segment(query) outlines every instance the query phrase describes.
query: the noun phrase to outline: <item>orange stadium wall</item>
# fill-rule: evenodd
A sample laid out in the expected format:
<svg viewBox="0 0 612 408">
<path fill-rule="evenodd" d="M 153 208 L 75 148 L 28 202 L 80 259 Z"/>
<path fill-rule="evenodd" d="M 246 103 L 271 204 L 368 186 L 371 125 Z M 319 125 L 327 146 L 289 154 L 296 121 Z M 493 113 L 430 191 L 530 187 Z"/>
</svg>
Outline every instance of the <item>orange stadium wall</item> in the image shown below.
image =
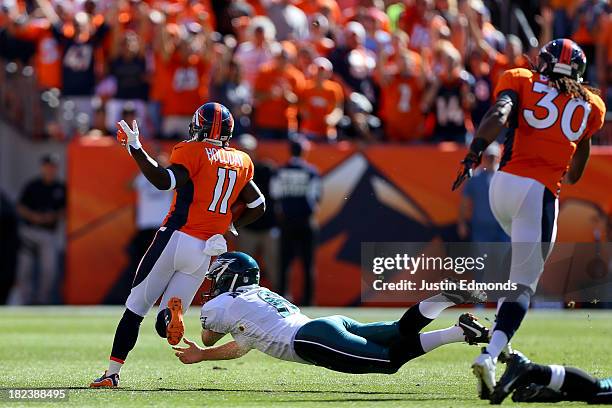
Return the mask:
<svg viewBox="0 0 612 408">
<path fill-rule="evenodd" d="M 323 198 L 318 218 L 321 230 L 316 266 L 316 304 L 328 306 L 356 305 L 360 303 L 360 246 L 363 241 L 404 241 L 427 242 L 434 240 L 456 240 L 455 230 L 460 194 L 451 192 L 449 187 L 456 173 L 458 163 L 466 150 L 451 143 L 434 146 L 373 145 L 366 147 L 345 143 L 333 145 L 313 145 L 306 158 L 318 167 L 324 179 Z M 110 138 L 96 141 L 77 140 L 68 147 L 68 193 L 67 252 L 64 297 L 67 304 L 101 304 L 127 265 L 127 246 L 134 232 L 134 195 L 129 188 L 130 181 L 137 173 L 137 168 L 125 151 Z M 605 234 L 608 217 L 612 210 L 612 148 L 594 147 L 586 173 L 579 184 L 563 188 L 559 225 L 559 240 L 567 242 L 592 242 L 596 229 Z M 282 165 L 288 158 L 287 145 L 280 143 L 261 143 L 257 155 Z M 162 148 L 169 149 L 172 145 L 166 144 Z"/>
</svg>

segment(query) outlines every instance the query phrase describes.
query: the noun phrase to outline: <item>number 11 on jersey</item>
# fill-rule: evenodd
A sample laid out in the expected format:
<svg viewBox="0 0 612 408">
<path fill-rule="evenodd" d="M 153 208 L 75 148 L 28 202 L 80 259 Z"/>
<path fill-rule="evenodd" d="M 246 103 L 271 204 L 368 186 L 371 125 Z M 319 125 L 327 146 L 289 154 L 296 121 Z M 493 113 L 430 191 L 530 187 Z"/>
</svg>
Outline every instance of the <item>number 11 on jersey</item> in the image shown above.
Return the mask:
<svg viewBox="0 0 612 408">
<path fill-rule="evenodd" d="M 228 202 L 233 192 L 237 177 L 237 171 L 233 169 L 229 169 L 220 167 L 217 173 L 218 178 L 216 183 L 212 201 L 209 206 L 208 210 L 212 212 L 216 212 L 219 201 L 223 192 L 223 188 L 227 177 L 229 179 L 229 183 L 218 208 L 218 212 L 222 214 L 226 214 L 228 209 Z"/>
</svg>

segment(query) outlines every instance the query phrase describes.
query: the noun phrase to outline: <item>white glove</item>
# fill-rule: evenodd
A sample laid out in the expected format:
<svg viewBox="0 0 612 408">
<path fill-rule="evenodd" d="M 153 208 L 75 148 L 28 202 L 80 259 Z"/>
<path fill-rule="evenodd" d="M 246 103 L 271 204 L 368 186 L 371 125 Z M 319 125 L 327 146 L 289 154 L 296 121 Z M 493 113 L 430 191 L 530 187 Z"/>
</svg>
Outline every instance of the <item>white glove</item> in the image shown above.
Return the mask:
<svg viewBox="0 0 612 408">
<path fill-rule="evenodd" d="M 132 124 L 133 129 L 123 120 L 119 121 L 117 124 L 118 131 L 117 134 L 117 139 L 121 144 L 127 148 L 129 154 L 131 155 L 130 146 L 137 150 L 143 148 L 139 140 L 139 130 L 135 119 Z"/>
<path fill-rule="evenodd" d="M 206 255 L 211 256 L 217 256 L 226 252 L 227 252 L 227 244 L 225 238 L 220 234 L 215 234 L 206 241 L 206 245 L 203 251 Z"/>
</svg>

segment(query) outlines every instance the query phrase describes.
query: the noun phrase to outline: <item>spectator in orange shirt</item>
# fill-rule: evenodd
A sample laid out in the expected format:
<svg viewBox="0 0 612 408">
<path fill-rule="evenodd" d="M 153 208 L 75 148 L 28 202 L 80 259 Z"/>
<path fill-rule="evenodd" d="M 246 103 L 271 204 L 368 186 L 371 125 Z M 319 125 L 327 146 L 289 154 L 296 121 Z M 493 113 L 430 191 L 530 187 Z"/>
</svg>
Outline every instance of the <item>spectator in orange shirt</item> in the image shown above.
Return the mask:
<svg viewBox="0 0 612 408">
<path fill-rule="evenodd" d="M 432 46 L 429 31 L 430 23 L 433 16 L 433 0 L 415 0 L 408 3 L 405 9 L 400 16 L 398 23 L 399 28 L 408 34 L 410 39 L 409 47 L 418 52 L 424 48 L 428 48 Z"/>
<path fill-rule="evenodd" d="M 386 53 L 384 61 L 385 65 L 385 69 L 393 69 L 397 70 L 397 64 L 400 56 L 405 54 L 409 55 L 415 71 L 419 72 L 423 70 L 423 63 L 424 63 L 422 55 L 408 48 L 409 38 L 407 34 L 401 30 L 397 30 L 392 34 L 390 45 L 379 51 Z"/>
<path fill-rule="evenodd" d="M 304 81 L 303 74 L 291 64 L 295 55 L 291 55 L 287 47 L 277 47 L 273 60 L 261 68 L 255 80 L 254 89 L 254 116 L 253 121 L 257 136 L 266 139 L 286 140 L 289 136 L 297 130 L 297 96 L 302 90 Z"/>
<path fill-rule="evenodd" d="M 60 88 L 62 83 L 61 80 L 61 52 L 57 41 L 52 34 L 51 29 L 51 25 L 47 19 L 39 18 L 28 20 L 23 26 L 18 26 L 13 34 L 17 38 L 36 42 L 36 52 L 34 56 L 34 66 L 38 84 L 40 89 Z"/>
<path fill-rule="evenodd" d="M 335 140 L 337 136 L 336 127 L 337 124 L 343 116 L 343 106 L 344 100 L 343 91 L 341 85 L 331 80 L 333 69 L 331 62 L 327 59 L 323 57 L 316 57 L 312 63 L 313 79 L 306 83 L 305 87 L 299 96 L 300 102 L 299 102 L 301 122 L 300 123 L 300 132 L 310 139 L 321 140 Z"/>
<path fill-rule="evenodd" d="M 379 117 L 383 120 L 385 140 L 399 142 L 422 140 L 424 133 L 425 116 L 422 111 L 419 103 L 423 95 L 425 81 L 424 74 L 410 54 L 404 51 L 399 55 L 395 66 L 387 68 L 385 51 L 380 53 L 377 71 L 377 77 L 381 90 L 381 103 L 379 109 Z"/>
<path fill-rule="evenodd" d="M 194 110 L 207 99 L 210 80 L 210 61 L 211 47 L 209 33 L 201 31 L 201 25 L 192 22 L 189 26 L 189 31 L 184 28 L 179 30 L 178 38 L 173 39 L 166 28 L 161 31 L 160 51 L 167 81 L 162 98 L 162 113 L 164 117 L 162 125 L 162 136 L 166 138 L 185 137 Z"/>
</svg>

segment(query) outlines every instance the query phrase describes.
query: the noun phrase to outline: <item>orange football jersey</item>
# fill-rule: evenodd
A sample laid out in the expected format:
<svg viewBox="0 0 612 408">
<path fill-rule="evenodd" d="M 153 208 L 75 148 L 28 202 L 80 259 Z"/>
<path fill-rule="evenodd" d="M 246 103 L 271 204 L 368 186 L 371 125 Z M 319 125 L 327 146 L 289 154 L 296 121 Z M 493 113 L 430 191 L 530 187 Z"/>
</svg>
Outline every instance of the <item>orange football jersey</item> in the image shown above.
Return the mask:
<svg viewBox="0 0 612 408">
<path fill-rule="evenodd" d="M 205 142 L 189 141 L 179 142 L 173 149 L 170 159 L 171 164 L 180 164 L 189 171 L 190 181 L 184 186 L 176 189 L 172 205 L 163 225 L 167 227 L 179 230 L 189 235 L 205 240 L 216 234 L 225 234 L 232 220 L 231 207 L 236 201 L 241 191 L 253 177 L 254 167 L 250 157 L 244 152 L 231 148 L 221 148 Z"/>
<path fill-rule="evenodd" d="M 548 79 L 542 75 L 523 68 L 507 70 L 500 78 L 495 91 L 495 96 L 505 90 L 512 90 L 517 94 L 519 103 L 517 127 L 507 140 L 500 170 L 539 181 L 552 192 L 558 194 L 561 186 L 561 180 L 568 168 L 578 143 L 585 138 L 589 138 L 603 126 L 606 109 L 603 101 L 598 95 L 590 94 L 590 100 L 573 99 L 548 85 Z"/>
<path fill-rule="evenodd" d="M 387 140 L 395 142 L 408 141 L 414 141 L 422 138 L 424 131 L 425 116 L 420 109 L 419 102 L 423 94 L 423 86 L 417 78 L 413 76 L 404 76 L 400 74 L 395 74 L 389 83 L 381 86 L 381 105 L 379 109 L 379 116 L 384 120 L 385 126 L 385 136 Z"/>
</svg>

